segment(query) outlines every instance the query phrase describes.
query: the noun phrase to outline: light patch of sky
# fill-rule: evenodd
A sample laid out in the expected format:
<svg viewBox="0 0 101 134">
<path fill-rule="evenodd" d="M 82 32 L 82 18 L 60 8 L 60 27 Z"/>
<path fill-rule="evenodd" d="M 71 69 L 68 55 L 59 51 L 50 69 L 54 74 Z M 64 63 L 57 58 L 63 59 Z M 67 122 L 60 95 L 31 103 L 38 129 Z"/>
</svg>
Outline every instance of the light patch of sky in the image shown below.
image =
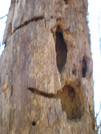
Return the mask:
<svg viewBox="0 0 101 134">
<path fill-rule="evenodd" d="M 5 15 L 8 14 L 10 4 L 11 0 L 4 0 L 0 2 L 0 18 Z M 0 20 L 0 44 L 1 42 L 0 49 L 0 56 L 1 54 L 4 49 L 4 45 L 2 45 L 3 35 L 6 23 L 7 17 L 6 17 Z"/>
<path fill-rule="evenodd" d="M 91 37 L 91 48 L 93 60 L 93 68 L 94 84 L 94 93 L 95 109 L 95 113 L 99 111 L 100 107 L 101 95 L 101 56 L 100 51 L 99 36 L 101 37 L 101 29 L 99 31 L 98 23 L 99 13 L 101 13 L 101 0 L 88 0 L 88 6 L 89 4 L 88 11 L 89 16 L 87 17 L 89 21 L 89 25 Z M 7 14 L 8 12 L 11 0 L 4 0 L 0 2 L 0 17 L 1 17 Z M 6 21 L 7 17 L 3 18 L 5 19 L 0 20 L 0 41 L 2 41 L 3 37 L 4 30 L 6 23 Z M 0 56 L 4 48 L 3 45 L 2 45 L 0 49 Z M 100 25 L 100 29 L 101 27 L 101 16 L 99 20 Z"/>
<path fill-rule="evenodd" d="M 100 18 L 101 14 L 101 0 L 88 0 L 89 5 L 88 9 L 89 17 L 89 25 L 91 37 L 91 47 L 93 62 L 93 69 L 94 85 L 94 99 L 95 109 L 95 113 L 98 113 L 101 105 L 100 106 L 101 98 L 101 52 L 100 48 L 101 50 L 99 39 L 100 41 L 101 35 L 101 16 Z M 99 118 L 101 121 L 101 113 L 100 111 Z M 96 121 L 98 121 L 97 123 L 99 124 L 99 120 Z"/>
</svg>

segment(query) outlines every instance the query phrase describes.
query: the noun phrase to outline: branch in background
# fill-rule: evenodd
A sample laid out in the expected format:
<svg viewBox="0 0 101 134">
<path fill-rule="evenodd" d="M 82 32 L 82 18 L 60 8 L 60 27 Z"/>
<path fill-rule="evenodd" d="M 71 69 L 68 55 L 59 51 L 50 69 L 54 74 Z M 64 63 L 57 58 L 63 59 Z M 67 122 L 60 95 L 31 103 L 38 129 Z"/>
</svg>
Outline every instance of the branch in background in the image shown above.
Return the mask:
<svg viewBox="0 0 101 134">
<path fill-rule="evenodd" d="M 100 124 L 96 126 L 95 130 L 95 134 L 98 134 L 99 130 L 101 130 L 101 122 L 100 120 Z"/>
<path fill-rule="evenodd" d="M 8 15 L 7 13 L 6 15 L 1 17 L 0 19 L 2 19 Z"/>
<path fill-rule="evenodd" d="M 101 111 L 101 101 L 100 104 L 100 108 L 98 112 L 95 117 L 95 134 L 99 134 L 99 131 L 101 131 L 101 118 L 100 120 L 99 115 Z M 99 126 L 97 120 L 99 119 Z M 101 133 L 100 132 L 100 134 L 101 134 Z"/>
</svg>

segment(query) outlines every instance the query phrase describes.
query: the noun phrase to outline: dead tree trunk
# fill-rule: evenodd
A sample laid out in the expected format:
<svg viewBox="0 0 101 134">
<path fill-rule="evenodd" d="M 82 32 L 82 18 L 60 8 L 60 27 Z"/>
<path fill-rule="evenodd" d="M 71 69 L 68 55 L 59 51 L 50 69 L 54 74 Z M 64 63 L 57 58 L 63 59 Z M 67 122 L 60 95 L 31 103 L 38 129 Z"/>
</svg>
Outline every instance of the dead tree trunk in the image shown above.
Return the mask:
<svg viewBox="0 0 101 134">
<path fill-rule="evenodd" d="M 88 26 L 86 18 L 87 14 L 87 0 L 19 0 L 12 0 L 11 7 L 8 16 L 7 25 L 5 31 L 3 43 L 6 43 L 6 47 L 1 57 L 0 62 L 0 131 L 3 134 L 59 134 L 94 134 L 94 113 L 93 90 L 92 67 L 92 61 L 90 47 L 90 38 Z"/>
</svg>

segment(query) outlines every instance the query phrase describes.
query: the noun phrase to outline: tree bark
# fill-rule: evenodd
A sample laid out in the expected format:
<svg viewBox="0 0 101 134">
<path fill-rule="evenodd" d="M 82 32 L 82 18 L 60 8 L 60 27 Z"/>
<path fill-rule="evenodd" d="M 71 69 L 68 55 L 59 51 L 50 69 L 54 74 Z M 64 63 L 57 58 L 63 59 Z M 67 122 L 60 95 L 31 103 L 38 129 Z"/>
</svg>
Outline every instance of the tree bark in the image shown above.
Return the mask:
<svg viewBox="0 0 101 134">
<path fill-rule="evenodd" d="M 0 131 L 4 134 L 62 134 L 93 134 L 95 129 L 94 112 L 93 89 L 92 66 L 92 62 L 90 46 L 90 38 L 87 20 L 86 21 L 87 11 L 87 0 L 30 0 L 28 1 L 20 0 L 12 1 L 11 6 L 8 17 L 7 24 L 5 31 L 3 43 L 6 43 L 6 47 L 0 59 L 0 127 Z"/>
</svg>

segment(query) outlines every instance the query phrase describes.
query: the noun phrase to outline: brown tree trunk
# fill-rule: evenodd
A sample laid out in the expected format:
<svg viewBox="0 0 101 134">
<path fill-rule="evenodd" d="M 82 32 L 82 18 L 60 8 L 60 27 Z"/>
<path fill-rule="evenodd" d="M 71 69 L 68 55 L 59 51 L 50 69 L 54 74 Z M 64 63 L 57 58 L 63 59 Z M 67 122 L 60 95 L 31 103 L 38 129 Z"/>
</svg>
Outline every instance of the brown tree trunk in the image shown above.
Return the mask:
<svg viewBox="0 0 101 134">
<path fill-rule="evenodd" d="M 0 59 L 0 132 L 3 134 L 94 134 L 94 113 L 93 90 L 92 67 L 92 61 L 90 47 L 90 38 L 88 26 L 86 18 L 87 14 L 87 0 L 16 0 L 12 0 L 5 31 L 3 43 L 7 44 L 6 45 L 5 49 Z"/>
</svg>

